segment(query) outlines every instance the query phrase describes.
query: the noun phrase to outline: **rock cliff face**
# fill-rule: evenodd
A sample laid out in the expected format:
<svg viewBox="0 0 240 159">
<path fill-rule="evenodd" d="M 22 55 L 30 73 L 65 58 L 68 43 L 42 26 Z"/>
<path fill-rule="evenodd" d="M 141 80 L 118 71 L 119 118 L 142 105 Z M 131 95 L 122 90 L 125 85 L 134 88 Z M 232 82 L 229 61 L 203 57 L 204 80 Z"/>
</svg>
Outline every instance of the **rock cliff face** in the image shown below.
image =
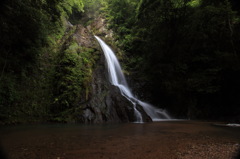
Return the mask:
<svg viewBox="0 0 240 159">
<path fill-rule="evenodd" d="M 125 122 L 134 121 L 133 111 L 132 109 L 132 105 L 127 99 L 122 96 L 121 95 L 119 91 L 116 87 L 111 85 L 108 81 L 107 74 L 105 66 L 105 61 L 103 56 L 102 55 L 100 59 L 98 62 L 96 69 L 94 70 L 92 82 L 92 97 L 89 103 L 87 103 L 83 109 L 83 114 L 81 117 L 80 121 L 86 123 L 93 123 L 114 122 Z"/>
<path fill-rule="evenodd" d="M 112 32 L 107 30 L 105 27 L 106 25 L 102 19 L 100 18 L 90 26 L 85 29 L 82 25 L 78 25 L 74 35 L 74 38 L 78 43 L 81 46 L 89 48 L 93 48 L 101 52 L 99 60 L 97 62 L 92 74 L 91 91 L 91 95 L 89 100 L 80 106 L 80 110 L 77 116 L 75 117 L 77 122 L 86 123 L 103 123 L 108 122 L 106 123 L 119 122 L 134 122 L 135 120 L 134 111 L 132 103 L 124 97 L 121 94 L 118 88 L 110 84 L 108 77 L 107 65 L 105 65 L 105 58 L 103 53 L 95 38 L 93 36 L 90 29 L 97 29 L 100 36 L 105 36 L 111 37 Z M 143 121 L 151 121 L 151 118 L 146 114 L 142 108 L 138 106 L 138 110 L 143 114 Z"/>
</svg>

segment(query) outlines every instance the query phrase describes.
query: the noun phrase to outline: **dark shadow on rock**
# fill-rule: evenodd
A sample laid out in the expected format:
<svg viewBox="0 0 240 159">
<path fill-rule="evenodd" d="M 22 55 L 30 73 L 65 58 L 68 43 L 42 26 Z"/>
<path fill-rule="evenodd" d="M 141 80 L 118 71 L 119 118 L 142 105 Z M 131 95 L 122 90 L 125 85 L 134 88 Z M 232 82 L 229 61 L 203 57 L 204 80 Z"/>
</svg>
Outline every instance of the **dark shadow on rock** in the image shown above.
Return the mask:
<svg viewBox="0 0 240 159">
<path fill-rule="evenodd" d="M 144 122 L 152 122 L 152 120 L 150 116 L 146 113 L 141 105 L 137 104 L 136 105 L 137 110 L 141 113 L 143 121 Z"/>
<path fill-rule="evenodd" d="M 131 102 L 121 95 L 121 94 L 120 90 L 116 87 L 110 84 L 108 77 L 108 73 L 105 64 L 104 56 L 102 55 L 96 66 L 97 66 L 93 73 L 92 84 L 92 94 L 93 94 L 90 101 L 82 108 L 83 114 L 78 116 L 77 122 L 86 123 L 106 123 L 127 122 L 132 122 L 135 120 L 134 115 L 133 106 Z"/>
</svg>

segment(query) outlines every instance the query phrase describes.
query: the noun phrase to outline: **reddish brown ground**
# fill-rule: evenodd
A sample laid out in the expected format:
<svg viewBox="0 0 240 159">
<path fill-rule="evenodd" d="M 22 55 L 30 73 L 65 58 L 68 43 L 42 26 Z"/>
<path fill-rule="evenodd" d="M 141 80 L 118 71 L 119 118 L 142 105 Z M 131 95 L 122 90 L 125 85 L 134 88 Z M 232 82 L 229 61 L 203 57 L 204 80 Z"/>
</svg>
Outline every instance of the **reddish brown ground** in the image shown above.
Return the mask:
<svg viewBox="0 0 240 159">
<path fill-rule="evenodd" d="M 235 156 L 240 147 L 240 128 L 234 128 L 214 126 L 209 123 L 204 122 L 182 121 L 172 121 L 170 122 L 164 122 L 140 124 L 127 124 L 86 126 L 76 125 L 67 125 L 29 126 L 21 126 L 5 128 L 2 128 L 0 132 L 1 138 L 1 142 L 3 149 L 8 155 L 8 159 L 230 159 Z"/>
</svg>

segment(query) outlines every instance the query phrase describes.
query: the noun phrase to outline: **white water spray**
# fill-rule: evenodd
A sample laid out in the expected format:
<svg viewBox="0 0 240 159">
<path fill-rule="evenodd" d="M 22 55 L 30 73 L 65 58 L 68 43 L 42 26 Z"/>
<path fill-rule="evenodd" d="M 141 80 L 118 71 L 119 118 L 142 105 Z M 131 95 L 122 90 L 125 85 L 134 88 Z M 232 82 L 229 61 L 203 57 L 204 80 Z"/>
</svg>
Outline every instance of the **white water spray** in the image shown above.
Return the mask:
<svg viewBox="0 0 240 159">
<path fill-rule="evenodd" d="M 95 37 L 99 43 L 104 53 L 107 63 L 108 67 L 109 79 L 112 85 L 117 86 L 120 90 L 122 95 L 128 99 L 130 101 L 131 101 L 134 107 L 134 113 L 137 120 L 136 122 L 142 123 L 143 122 L 142 115 L 137 109 L 136 107 L 137 105 L 138 104 L 143 107 L 143 108 L 147 114 L 151 117 L 153 121 L 157 121 L 161 120 L 170 119 L 170 116 L 164 110 L 160 109 L 158 109 L 149 104 L 139 100 L 140 99 L 135 98 L 128 86 L 127 82 L 123 73 L 121 69 L 121 67 L 117 58 L 114 53 L 108 45 L 98 37 L 96 35 Z"/>
</svg>

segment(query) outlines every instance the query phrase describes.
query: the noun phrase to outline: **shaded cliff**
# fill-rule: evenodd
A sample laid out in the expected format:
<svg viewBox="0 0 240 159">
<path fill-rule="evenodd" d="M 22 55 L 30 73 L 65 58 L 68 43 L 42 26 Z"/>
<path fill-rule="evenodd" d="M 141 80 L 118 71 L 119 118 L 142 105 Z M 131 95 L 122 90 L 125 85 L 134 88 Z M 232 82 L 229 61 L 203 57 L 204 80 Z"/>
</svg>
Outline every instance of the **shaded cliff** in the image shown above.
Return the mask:
<svg viewBox="0 0 240 159">
<path fill-rule="evenodd" d="M 93 71 L 92 77 L 91 88 L 91 96 L 89 101 L 82 106 L 82 113 L 77 118 L 77 122 L 91 123 L 114 122 L 132 122 L 136 120 L 134 114 L 133 106 L 131 102 L 122 96 L 118 88 L 110 84 L 108 77 L 107 65 L 105 65 L 105 59 L 101 49 L 99 45 L 97 44 L 95 39 L 90 32 L 93 30 L 99 34 L 106 37 L 111 38 L 112 36 L 112 31 L 107 31 L 105 20 L 101 18 L 97 18 L 91 25 L 87 27 L 87 29 L 82 26 L 78 26 L 79 29 L 74 36 L 78 37 L 77 40 L 80 44 L 86 47 L 92 47 L 99 51 L 100 51 L 100 57 L 96 64 L 96 66 Z M 139 110 L 142 112 L 144 121 L 151 121 L 148 115 L 139 107 Z"/>
<path fill-rule="evenodd" d="M 99 45 L 96 40 L 93 36 L 92 31 L 96 32 L 100 35 L 107 37 L 111 37 L 112 32 L 107 30 L 105 21 L 101 18 L 97 18 L 90 26 L 86 27 L 80 24 L 75 26 L 69 25 L 69 30 L 74 30 L 72 34 L 67 38 L 65 38 L 65 42 L 63 42 L 62 49 L 69 50 L 69 43 L 77 43 L 76 50 L 75 50 L 80 58 L 80 60 L 74 61 L 81 63 L 81 57 L 82 59 L 85 50 L 91 49 L 92 51 L 87 53 L 90 54 L 85 57 L 88 62 L 80 68 L 84 77 L 85 81 L 78 80 L 80 85 L 85 88 L 81 89 L 77 89 L 74 91 L 80 91 L 79 94 L 75 94 L 71 93 L 71 96 L 74 96 L 74 100 L 64 94 L 68 94 L 59 89 L 57 96 L 57 101 L 54 108 L 54 112 L 59 109 L 54 118 L 55 121 L 69 122 L 92 123 L 115 122 L 134 122 L 135 120 L 134 111 L 132 103 L 124 97 L 121 94 L 118 88 L 110 84 L 108 77 L 108 72 L 105 64 L 105 60 L 104 55 Z M 144 121 L 151 121 L 148 115 L 139 107 L 140 112 L 142 112 Z M 57 76 L 58 81 L 62 81 L 57 83 L 57 88 L 62 82 L 65 82 L 65 76 L 63 81 Z M 62 51 L 65 56 L 69 54 L 73 54 L 73 52 Z M 84 73 L 84 67 L 92 71 L 85 71 L 88 73 Z M 65 101 L 71 101 L 71 107 L 69 102 L 66 106 Z M 68 86 L 69 88 L 73 84 L 72 80 Z M 63 71 L 66 69 L 61 69 L 59 70 Z M 77 64 L 73 67 L 78 67 Z M 66 86 L 66 91 L 69 92 Z M 62 96 L 65 98 L 61 100 Z M 61 106 L 59 105 L 64 104 Z"/>
</svg>

